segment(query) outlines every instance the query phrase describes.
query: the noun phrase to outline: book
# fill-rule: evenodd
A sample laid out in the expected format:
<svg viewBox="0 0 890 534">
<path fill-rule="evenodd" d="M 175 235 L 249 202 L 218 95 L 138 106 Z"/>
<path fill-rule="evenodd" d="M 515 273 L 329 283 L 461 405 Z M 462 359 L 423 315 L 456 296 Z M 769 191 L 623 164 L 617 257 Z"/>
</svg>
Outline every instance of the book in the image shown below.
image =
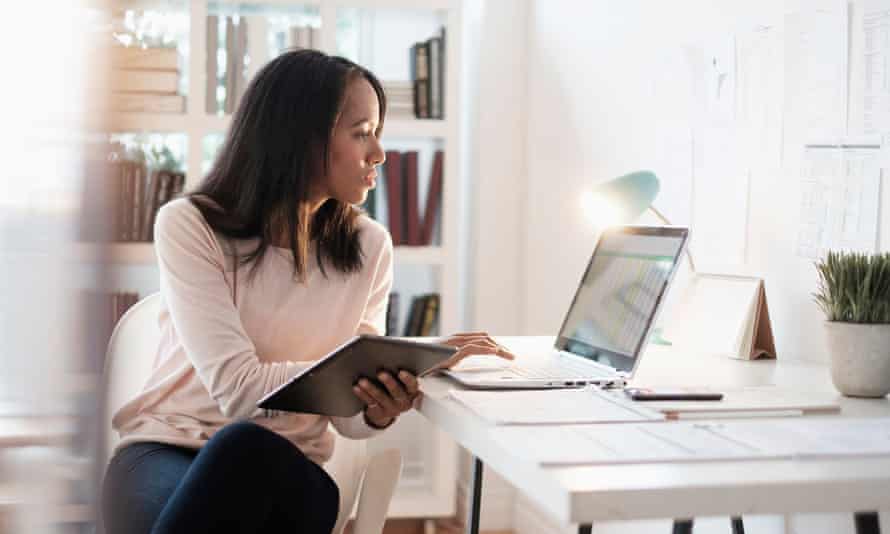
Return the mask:
<svg viewBox="0 0 890 534">
<path fill-rule="evenodd" d="M 114 71 L 111 83 L 111 91 L 121 93 L 147 93 L 176 94 L 178 89 L 179 77 L 178 71 L 119 69 Z"/>
<path fill-rule="evenodd" d="M 689 283 L 684 287 L 669 315 L 661 335 L 676 348 L 698 354 L 718 355 L 741 359 L 776 358 L 776 351 L 767 302 L 764 282 L 760 277 L 723 274 L 695 273 Z"/>
<path fill-rule="evenodd" d="M 248 83 L 252 80 L 261 67 L 265 65 L 269 59 L 269 52 L 266 37 L 268 33 L 268 21 L 266 15 L 249 15 L 244 18 L 248 22 L 247 31 L 247 53 L 250 59 L 245 76 Z"/>
<path fill-rule="evenodd" d="M 433 233 L 435 226 L 441 201 L 443 173 L 443 161 L 444 155 L 441 150 L 437 150 L 434 155 L 433 163 L 423 216 L 420 233 L 420 244 L 425 245 L 431 245 L 433 241 Z"/>
<path fill-rule="evenodd" d="M 412 246 L 416 246 L 421 244 L 420 237 L 420 223 L 418 211 L 418 155 L 417 151 L 407 151 L 402 154 L 403 166 L 403 191 L 402 205 L 404 209 L 405 244 Z"/>
<path fill-rule="evenodd" d="M 436 329 L 439 310 L 440 298 L 438 294 L 432 293 L 424 297 L 423 314 L 418 335 L 423 336 L 431 336 Z"/>
<path fill-rule="evenodd" d="M 146 48 L 142 48 L 137 46 L 129 47 L 114 46 L 110 55 L 112 67 L 120 69 L 155 70 L 162 70 L 175 71 L 179 69 L 178 58 L 178 54 L 176 48 L 152 47 Z"/>
<path fill-rule="evenodd" d="M 430 118 L 443 119 L 442 93 L 443 80 L 442 79 L 442 38 L 437 36 L 429 39 L 427 42 L 429 57 L 429 114 Z"/>
<path fill-rule="evenodd" d="M 133 92 L 131 93 L 111 93 L 108 100 L 110 109 L 120 112 L 165 113 L 184 113 L 186 110 L 186 96 L 177 94 L 141 93 Z"/>
<path fill-rule="evenodd" d="M 403 244 L 402 233 L 403 218 L 402 213 L 403 208 L 401 200 L 402 183 L 402 174 L 401 153 L 397 151 L 386 151 L 386 159 L 384 165 L 384 169 L 386 180 L 387 202 L 387 214 L 389 225 L 389 229 L 394 246 Z"/>
<path fill-rule="evenodd" d="M 141 241 L 149 242 L 153 240 L 153 230 L 155 218 L 159 204 L 161 192 L 162 173 L 167 171 L 159 170 L 152 173 L 149 184 L 145 207 L 143 229 L 141 236 Z"/>
<path fill-rule="evenodd" d="M 225 38 L 226 62 L 225 81 L 224 79 L 225 91 L 224 110 L 225 114 L 232 114 L 235 108 L 236 92 L 236 72 L 238 68 L 238 62 L 237 39 L 235 33 L 235 27 L 232 17 L 226 17 Z"/>
<path fill-rule="evenodd" d="M 217 55 L 219 47 L 219 39 L 218 30 L 219 20 L 217 15 L 208 15 L 206 29 L 205 80 L 205 111 L 210 114 L 216 114 L 219 110 L 217 99 L 217 90 L 219 82 L 218 74 Z"/>
<path fill-rule="evenodd" d="M 390 293 L 387 305 L 386 318 L 386 336 L 397 336 L 397 331 L 399 316 L 399 309 L 400 299 L 398 291 Z"/>
<path fill-rule="evenodd" d="M 430 118 L 429 97 L 429 83 L 430 79 L 429 58 L 429 42 L 418 42 L 413 45 L 410 50 L 410 72 L 412 77 L 414 96 L 414 109 L 416 118 Z"/>
<path fill-rule="evenodd" d="M 419 295 L 412 297 L 411 304 L 405 326 L 404 333 L 404 337 L 414 337 L 419 336 L 422 323 L 425 296 Z"/>
<path fill-rule="evenodd" d="M 235 79 L 234 106 L 236 109 L 247 87 L 247 81 L 245 75 L 245 55 L 248 45 L 248 23 L 246 17 L 239 17 L 239 23 L 236 28 L 236 49 L 237 55 L 235 59 Z"/>
<path fill-rule="evenodd" d="M 133 170 L 132 212 L 130 214 L 130 223 L 128 231 L 127 241 L 139 241 L 142 231 L 144 204 L 146 173 L 146 167 L 145 163 L 133 163 Z"/>
</svg>

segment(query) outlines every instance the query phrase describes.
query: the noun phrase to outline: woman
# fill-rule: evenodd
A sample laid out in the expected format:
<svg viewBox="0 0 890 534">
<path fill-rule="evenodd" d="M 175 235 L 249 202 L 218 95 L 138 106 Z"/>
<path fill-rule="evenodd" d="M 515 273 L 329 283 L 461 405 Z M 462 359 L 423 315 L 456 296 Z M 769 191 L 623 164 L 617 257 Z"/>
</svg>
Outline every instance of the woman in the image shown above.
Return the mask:
<svg viewBox="0 0 890 534">
<path fill-rule="evenodd" d="M 339 499 L 337 486 L 320 466 L 331 456 L 333 443 L 329 422 L 345 437 L 366 438 L 391 425 L 420 395 L 417 378 L 405 372 L 377 376 L 384 388 L 362 378 L 353 391 L 366 405 L 361 415 L 351 418 L 259 411 L 255 402 L 315 360 L 357 333 L 383 334 L 387 298 L 392 285 L 392 242 L 387 230 L 356 209 L 374 185 L 384 153 L 380 140 L 387 105 L 381 84 L 370 72 L 347 60 L 308 50 L 285 52 L 258 72 L 242 99 L 214 167 L 194 192 L 161 208 L 153 231 L 161 276 L 160 347 L 155 367 L 144 390 L 116 414 L 112 422 L 123 438 L 108 467 L 103 492 L 106 529 L 110 534 L 154 532 L 284 532 L 329 533 L 335 523 Z M 459 348 L 449 366 L 468 355 L 487 353 L 513 357 L 482 332 L 456 335 L 444 341 Z"/>
</svg>

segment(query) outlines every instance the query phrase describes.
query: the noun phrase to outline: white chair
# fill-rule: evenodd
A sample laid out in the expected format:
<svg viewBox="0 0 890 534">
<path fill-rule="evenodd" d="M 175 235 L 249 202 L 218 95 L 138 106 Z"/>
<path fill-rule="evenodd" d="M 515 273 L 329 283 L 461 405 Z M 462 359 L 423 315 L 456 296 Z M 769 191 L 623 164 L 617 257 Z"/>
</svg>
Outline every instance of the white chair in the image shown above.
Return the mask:
<svg viewBox="0 0 890 534">
<path fill-rule="evenodd" d="M 324 467 L 336 482 L 340 491 L 340 511 L 332 534 L 341 534 L 358 500 L 352 534 L 380 534 L 401 468 L 401 454 L 394 448 L 368 457 L 365 441 L 347 439 L 337 436 L 333 457 Z M 112 429 L 111 420 L 114 413 L 143 387 L 150 373 L 160 338 L 157 323 L 160 295 L 156 293 L 144 298 L 129 309 L 115 326 L 108 345 L 105 366 L 105 409 L 102 421 L 105 436 L 103 465 L 107 465 L 111 453 L 119 439 L 116 431 Z"/>
</svg>

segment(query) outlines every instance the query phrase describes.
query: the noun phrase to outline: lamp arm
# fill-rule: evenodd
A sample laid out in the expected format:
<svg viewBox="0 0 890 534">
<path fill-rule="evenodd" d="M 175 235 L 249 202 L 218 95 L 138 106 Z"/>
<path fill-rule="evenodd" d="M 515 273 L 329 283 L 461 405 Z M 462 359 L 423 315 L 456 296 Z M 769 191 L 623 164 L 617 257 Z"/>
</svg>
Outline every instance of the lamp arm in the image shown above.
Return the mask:
<svg viewBox="0 0 890 534">
<path fill-rule="evenodd" d="M 663 224 L 667 225 L 671 225 L 671 222 L 656 208 L 650 204 L 648 208 Z M 695 266 L 691 252 L 689 246 L 685 247 L 685 252 L 690 268 L 694 274 L 696 271 Z"/>
</svg>

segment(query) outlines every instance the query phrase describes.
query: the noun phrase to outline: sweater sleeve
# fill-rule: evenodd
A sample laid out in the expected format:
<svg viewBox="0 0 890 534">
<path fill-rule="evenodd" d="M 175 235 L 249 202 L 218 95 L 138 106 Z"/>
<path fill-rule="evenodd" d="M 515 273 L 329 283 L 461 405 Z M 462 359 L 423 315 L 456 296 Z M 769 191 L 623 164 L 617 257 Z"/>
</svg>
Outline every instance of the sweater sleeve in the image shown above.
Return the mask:
<svg viewBox="0 0 890 534">
<path fill-rule="evenodd" d="M 377 230 L 382 232 L 382 239 L 376 254 L 369 259 L 369 265 L 373 265 L 375 272 L 363 315 L 358 327 L 358 334 L 384 335 L 385 331 L 386 312 L 389 296 L 393 283 L 393 248 L 391 239 L 388 232 L 380 226 Z M 354 439 L 364 439 L 373 436 L 383 431 L 367 425 L 362 412 L 353 417 L 331 417 L 332 423 L 340 435 Z"/>
<path fill-rule="evenodd" d="M 260 362 L 253 341 L 247 335 L 234 302 L 232 291 L 225 277 L 225 256 L 218 242 L 198 210 L 186 198 L 170 203 L 159 211 L 154 231 L 155 246 L 159 264 L 161 291 L 186 354 L 200 379 L 225 416 L 236 418 L 250 417 L 257 409 L 256 404 L 258 400 L 307 366 L 306 362 Z"/>
</svg>

